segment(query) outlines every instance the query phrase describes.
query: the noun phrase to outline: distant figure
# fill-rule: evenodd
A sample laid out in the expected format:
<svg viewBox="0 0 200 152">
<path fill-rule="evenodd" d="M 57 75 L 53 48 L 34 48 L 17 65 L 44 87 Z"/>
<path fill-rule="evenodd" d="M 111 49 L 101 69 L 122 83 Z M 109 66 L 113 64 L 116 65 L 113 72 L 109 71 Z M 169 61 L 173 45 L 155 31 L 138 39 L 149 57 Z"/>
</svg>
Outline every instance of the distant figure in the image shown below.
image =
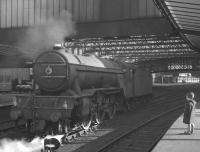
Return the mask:
<svg viewBox="0 0 200 152">
<path fill-rule="evenodd" d="M 196 101 L 194 99 L 194 93 L 192 92 L 188 92 L 186 95 L 186 101 L 184 111 L 183 119 L 183 123 L 187 124 L 188 126 L 187 131 L 184 132 L 184 133 L 189 135 L 193 133 L 194 129 L 194 127 L 195 127 L 193 122 L 194 120 L 193 121 L 194 117 L 193 119 L 194 115 L 194 111 L 196 103 Z"/>
</svg>

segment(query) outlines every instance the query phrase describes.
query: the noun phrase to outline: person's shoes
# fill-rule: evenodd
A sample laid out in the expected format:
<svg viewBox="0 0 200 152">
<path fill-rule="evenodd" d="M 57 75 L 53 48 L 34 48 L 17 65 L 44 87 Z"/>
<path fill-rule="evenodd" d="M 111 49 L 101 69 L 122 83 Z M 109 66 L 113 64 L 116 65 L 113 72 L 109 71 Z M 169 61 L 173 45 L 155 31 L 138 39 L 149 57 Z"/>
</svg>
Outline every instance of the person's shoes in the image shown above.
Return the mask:
<svg viewBox="0 0 200 152">
<path fill-rule="evenodd" d="M 195 132 L 194 131 L 195 126 L 193 122 L 191 125 L 191 133 Z"/>
</svg>

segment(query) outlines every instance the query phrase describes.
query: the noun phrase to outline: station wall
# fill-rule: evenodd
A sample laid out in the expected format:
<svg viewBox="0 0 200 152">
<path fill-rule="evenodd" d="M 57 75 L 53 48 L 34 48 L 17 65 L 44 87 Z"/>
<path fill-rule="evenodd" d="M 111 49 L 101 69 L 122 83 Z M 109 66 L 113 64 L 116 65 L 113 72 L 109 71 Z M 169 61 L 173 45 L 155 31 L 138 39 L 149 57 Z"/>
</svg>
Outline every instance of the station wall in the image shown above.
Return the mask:
<svg viewBox="0 0 200 152">
<path fill-rule="evenodd" d="M 116 36 L 139 35 L 160 35 L 172 32 L 172 29 L 166 19 L 162 17 L 157 9 L 154 5 L 153 0 L 0 0 L 0 43 L 20 47 L 24 47 L 23 45 L 28 45 L 25 40 L 33 33 L 37 36 L 36 32 L 29 32 L 39 28 L 35 25 L 44 25 L 40 28 L 48 27 L 40 33 L 41 35 L 40 43 L 44 40 L 50 42 L 47 38 L 58 38 L 54 35 L 60 35 L 68 37 L 82 38 L 91 37 L 112 37 Z M 63 13 L 67 16 L 63 20 L 67 21 L 64 26 L 58 23 L 55 25 L 60 27 L 58 33 L 55 32 L 58 28 L 51 30 L 52 26 L 48 22 L 57 17 L 62 18 Z M 52 32 L 48 32 L 47 36 L 41 33 L 48 29 Z M 35 45 L 33 46 L 29 45 L 32 50 Z M 66 35 L 69 30 L 71 33 Z"/>
<path fill-rule="evenodd" d="M 74 21 L 78 23 L 83 22 L 97 22 L 118 20 L 131 19 L 149 17 L 156 17 L 161 16 L 159 12 L 155 6 L 152 0 L 0 0 L 0 28 L 24 27 L 43 23 L 52 17 L 56 17 L 60 16 L 63 10 L 67 10 L 71 14 Z"/>
</svg>

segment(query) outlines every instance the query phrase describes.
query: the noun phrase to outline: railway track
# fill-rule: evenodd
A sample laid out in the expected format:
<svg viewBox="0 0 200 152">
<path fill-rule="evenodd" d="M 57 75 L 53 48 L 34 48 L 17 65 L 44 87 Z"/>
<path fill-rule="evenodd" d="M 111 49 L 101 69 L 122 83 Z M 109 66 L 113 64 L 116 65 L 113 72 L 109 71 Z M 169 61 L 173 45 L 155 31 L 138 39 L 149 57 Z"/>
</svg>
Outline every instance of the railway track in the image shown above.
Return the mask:
<svg viewBox="0 0 200 152">
<path fill-rule="evenodd" d="M 100 149 L 112 141 L 114 141 L 119 138 L 120 138 L 132 129 L 130 129 L 132 124 L 130 121 L 137 122 L 133 125 L 134 129 L 139 128 L 139 126 L 144 126 L 150 120 L 147 118 L 143 120 L 141 119 L 144 118 L 144 114 L 140 115 L 139 112 L 134 115 L 136 117 L 134 121 L 132 118 L 125 117 L 127 118 L 127 120 L 123 119 L 123 122 L 121 119 L 117 120 L 121 122 L 121 124 L 117 123 L 115 124 L 117 125 L 121 125 L 121 129 L 119 130 L 117 130 L 113 128 L 113 130 L 116 130 L 114 134 L 114 132 L 110 135 L 104 137 L 99 140 L 93 144 L 90 145 L 93 147 L 88 146 L 88 148 L 81 149 L 80 145 L 78 149 L 77 145 L 79 145 L 79 144 L 83 146 L 82 142 L 86 141 L 87 142 L 89 138 L 90 139 L 90 135 L 86 135 L 82 137 L 78 137 L 78 138 L 68 145 L 66 145 L 57 151 L 60 152 L 65 152 L 63 151 L 71 152 L 75 150 L 75 152 L 97 152 L 102 150 L 98 150 L 96 149 Z M 155 115 L 156 117 L 161 114 L 162 109 L 159 113 L 159 110 L 156 111 L 156 107 L 155 109 L 150 108 L 148 109 L 142 109 L 142 113 L 146 113 L 147 116 L 152 119 L 155 119 Z M 92 139 L 95 136 L 98 136 L 104 132 L 103 130 L 107 131 L 106 130 L 105 128 L 110 127 L 108 128 L 112 127 L 109 125 L 106 127 L 107 126 L 103 126 L 103 128 L 97 129 L 91 136 L 93 136 Z M 178 112 L 178 115 L 170 117 L 173 119 L 170 123 L 166 121 L 166 123 L 165 127 L 166 131 L 169 127 L 170 126 L 166 126 L 168 124 L 168 125 L 174 121 L 182 111 L 183 109 L 182 105 L 178 107 L 182 110 Z M 136 138 L 131 140 L 131 142 L 136 141 L 138 141 L 139 138 L 137 136 Z M 144 136 L 141 136 L 141 142 L 142 140 Z M 113 151 L 117 151 L 115 148 L 114 150 L 110 150 Z M 122 149 L 121 149 L 121 151 L 127 151 Z M 127 124 L 124 122 L 129 121 Z M 160 105 L 155 106 L 158 107 L 160 107 Z M 102 141 L 104 139 L 106 141 Z M 120 149 L 121 148 L 118 148 L 116 149 Z M 124 147 L 122 146 L 121 146 L 119 147 Z M 153 130 L 152 133 L 154 132 Z M 98 146 L 93 146 L 96 145 Z"/>
<path fill-rule="evenodd" d="M 76 142 L 76 139 L 81 136 L 84 135 L 84 136 L 86 135 L 87 137 L 87 133 L 89 133 L 95 131 L 98 127 L 99 125 L 97 124 L 95 124 L 88 129 L 89 130 L 79 129 L 79 130 L 74 132 L 73 134 L 73 132 L 69 134 L 70 135 L 64 137 L 64 143 L 67 143 Z M 48 150 L 53 152 L 54 150 L 50 148 L 54 146 L 53 145 L 49 145 L 51 146 L 49 147 L 44 148 L 44 150 L 45 152 L 48 151 Z M 173 99 L 176 100 L 176 99 L 177 98 Z"/>
<path fill-rule="evenodd" d="M 95 152 L 114 152 L 112 151 L 119 152 L 124 152 L 122 151 L 131 152 L 147 152 L 152 150 L 157 143 L 162 137 L 171 125 L 176 119 L 183 111 L 183 104 L 179 105 L 180 102 L 176 102 L 178 103 L 172 105 L 176 105 L 176 107 L 171 109 L 156 116 L 145 122 L 134 128 L 127 130 L 126 132 L 110 141 L 105 144 L 97 149 Z M 172 99 L 176 100 L 181 100 L 180 95 L 182 94 L 176 95 L 180 96 Z M 162 104 L 161 102 L 157 102 L 153 101 L 152 103 L 156 103 L 153 105 L 157 105 Z M 196 100 L 199 100 L 199 97 L 197 97 Z M 152 109 L 153 111 L 153 107 L 152 105 Z M 170 102 L 173 103 L 173 102 L 174 101 Z M 184 97 L 183 95 L 182 98 Z"/>
<path fill-rule="evenodd" d="M 0 108 L 2 114 L 0 115 L 6 115 L 6 117 L 2 117 L 3 120 L 0 121 L 0 138 L 2 138 L 6 137 L 7 134 L 12 134 L 10 133 L 14 132 L 15 125 L 15 121 L 11 120 L 7 114 L 8 114 L 12 106 L 11 104 L 5 105 L 5 103 L 3 107 L 2 105 Z M 67 142 L 73 140 L 71 139 L 78 137 L 76 136 L 85 133 L 83 132 L 88 132 L 88 130 L 92 130 L 96 128 L 97 128 L 98 125 L 94 124 L 96 125 L 90 126 L 92 127 L 87 130 L 82 129 L 78 129 L 77 133 L 73 134 L 74 133 L 68 133 L 71 135 L 66 138 L 66 140 Z M 18 124 L 20 126 L 25 126 L 25 121 L 21 120 L 23 121 L 19 121 Z M 23 130 L 22 128 L 21 130 Z"/>
<path fill-rule="evenodd" d="M 106 130 L 106 128 L 113 128 L 112 132 L 99 139 L 94 141 L 89 140 L 89 135 L 85 138 L 79 138 L 77 142 L 71 143 L 71 146 L 66 146 L 66 148 L 62 148 L 57 152 L 63 152 L 65 151 L 70 152 L 74 151 L 75 152 L 84 152 L 115 151 L 123 152 L 126 151 L 150 151 L 150 150 L 164 134 L 168 129 L 173 122 L 182 114 L 185 101 L 185 92 L 190 89 L 184 90 L 178 90 L 174 90 L 168 91 L 164 99 L 162 95 L 153 99 L 156 101 L 151 101 L 149 105 L 144 107 L 139 111 L 132 113 L 133 117 L 123 117 L 119 116 L 119 118 L 114 117 L 117 122 L 113 121 L 105 122 L 108 124 L 103 126 L 102 130 Z M 125 137 L 129 142 L 129 143 L 125 140 L 125 142 L 119 140 L 115 142 L 117 139 L 124 135 L 128 132 L 136 128 L 135 132 L 133 131 L 134 139 L 130 135 L 128 139 Z M 158 118 L 156 117 L 160 117 L 162 121 L 154 126 L 150 126 L 150 129 L 146 128 L 144 124 L 149 123 L 149 120 L 153 121 L 152 119 Z M 95 132 L 92 136 L 98 136 L 104 132 L 100 129 Z M 101 149 L 110 143 L 112 140 L 115 144 L 107 149 Z M 141 149 L 141 145 L 145 145 L 149 144 L 146 149 Z M 83 142 L 85 139 L 88 144 L 84 146 L 79 140 Z M 133 147 L 136 147 L 139 146 L 138 150 L 134 150 Z M 154 133 L 155 133 L 154 139 L 150 139 L 152 138 Z M 140 126 L 144 126 L 144 129 L 141 129 Z M 116 128 L 116 125 L 121 126 Z M 124 144 L 120 145 L 121 141 Z M 178 107 L 175 110 L 174 107 Z M 144 114 L 138 114 L 142 112 Z M 146 141 L 143 144 L 142 141 Z M 90 144 L 87 142 L 93 142 Z M 116 147 L 113 150 L 112 147 Z M 125 147 L 122 145 L 126 145 Z M 198 99 L 198 97 L 195 98 Z"/>
<path fill-rule="evenodd" d="M 119 152 L 125 151 L 128 152 L 141 152 L 150 151 L 156 144 L 161 138 L 167 130 L 169 126 L 173 123 L 175 117 L 176 119 L 179 114 L 180 116 L 180 110 L 182 110 L 184 106 L 178 106 L 178 107 L 163 113 L 145 122 L 137 127 L 130 130 L 129 130 L 117 138 L 114 139 L 108 143 L 97 150 L 96 152 L 114 152 L 112 151 Z"/>
<path fill-rule="evenodd" d="M 114 151 L 118 152 L 129 151 L 142 151 L 140 152 L 146 151 L 150 151 L 156 144 L 168 129 L 170 126 L 175 120 L 182 112 L 183 108 L 183 104 L 173 109 L 158 115 L 150 120 L 145 122 L 141 125 L 135 128 L 134 131 L 129 131 L 133 133 L 131 135 L 127 132 L 111 141 L 113 142 L 111 143 L 109 142 L 96 151 L 94 152 L 105 152 Z M 166 105 L 169 109 L 171 104 L 172 103 L 177 100 L 180 101 L 174 105 L 178 105 L 182 102 L 179 102 L 184 98 L 184 94 L 183 93 L 179 93 L 177 94 L 173 94 L 174 98 L 170 98 L 173 96 L 166 96 L 168 101 L 168 105 Z M 69 140 L 72 140 L 72 142 L 76 142 L 76 138 L 82 135 L 83 134 L 87 136 L 88 132 L 90 133 L 90 131 L 82 130 L 82 133 L 71 134 L 71 138 L 70 136 L 66 137 L 71 139 Z M 151 102 L 153 103 L 152 107 L 162 105 L 165 106 L 165 104 L 163 105 L 162 102 L 158 102 L 161 98 L 154 98 L 158 101 Z M 97 125 L 95 129 L 88 129 L 94 131 L 99 126 Z M 176 95 L 180 96 L 178 97 L 174 96 Z M 152 108 L 148 108 L 152 110 L 154 109 Z M 58 150 L 59 152 L 63 150 Z M 86 131 L 87 133 L 85 134 L 84 134 Z M 166 102 L 166 97 L 165 100 Z"/>
<path fill-rule="evenodd" d="M 180 110 L 178 110 L 178 115 L 175 111 L 176 109 L 171 110 L 157 116 L 152 118 L 153 115 L 157 115 L 162 111 L 162 107 L 164 109 L 168 108 L 169 109 L 174 106 L 176 105 L 180 105 L 181 101 L 183 101 L 184 97 L 184 93 L 183 92 L 179 93 L 170 92 L 170 96 L 168 93 L 169 93 L 167 90 L 167 94 L 162 94 L 162 96 L 160 96 L 154 97 L 153 101 L 149 102 L 150 103 L 149 105 L 142 108 L 143 113 L 146 113 L 146 110 L 149 110 L 152 115 L 151 116 L 151 120 L 143 122 L 144 123 L 137 123 L 140 125 L 135 125 L 132 132 L 133 136 L 127 134 L 130 132 L 130 127 L 125 129 L 126 134 L 125 132 L 116 138 L 111 140 L 113 143 L 109 142 L 108 144 L 108 142 L 99 148 L 96 152 L 113 151 L 149 151 L 162 136 L 169 127 L 168 125 L 173 122 L 176 117 L 181 113 Z M 76 138 L 78 138 L 81 136 L 86 136 L 92 132 L 95 134 L 95 131 L 98 127 L 97 123 L 92 125 L 88 130 L 80 129 L 76 131 L 72 132 L 65 137 L 65 143 L 70 143 L 66 145 L 70 146 L 71 143 L 76 143 Z M 159 119 L 159 116 L 164 121 L 156 124 L 155 121 Z M 177 106 L 177 108 L 183 110 L 183 106 Z M 160 112 L 156 111 L 156 110 L 154 110 L 160 107 Z M 169 121 L 168 118 L 164 118 L 164 116 L 168 117 L 167 112 L 169 115 Z M 147 148 L 141 150 L 141 146 L 142 148 L 146 147 Z M 170 118 L 175 118 L 171 121 Z M 177 101 L 176 103 L 172 105 L 175 101 Z M 124 148 L 123 145 L 127 145 Z M 118 147 L 117 145 L 122 145 Z M 136 149 L 131 149 L 134 147 Z M 63 150 L 58 150 L 59 152 Z M 158 126 L 160 127 L 155 127 Z M 161 132 L 158 131 L 160 130 Z M 128 143 L 129 140 L 129 145 Z"/>
</svg>

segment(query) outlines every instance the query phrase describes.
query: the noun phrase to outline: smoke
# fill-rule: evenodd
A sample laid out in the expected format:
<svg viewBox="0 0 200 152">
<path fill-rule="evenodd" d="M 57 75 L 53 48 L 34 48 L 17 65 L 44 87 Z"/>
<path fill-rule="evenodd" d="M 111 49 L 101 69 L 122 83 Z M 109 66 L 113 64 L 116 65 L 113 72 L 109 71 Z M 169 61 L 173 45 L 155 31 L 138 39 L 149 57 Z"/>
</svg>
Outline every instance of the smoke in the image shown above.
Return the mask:
<svg viewBox="0 0 200 152">
<path fill-rule="evenodd" d="M 30 143 L 23 140 L 21 141 L 18 140 L 4 139 L 1 141 L 0 142 L 0 152 L 40 152 L 43 147 L 44 140 L 43 140 L 39 138 L 35 138 L 35 139 L 30 142 Z"/>
<path fill-rule="evenodd" d="M 36 26 L 30 27 L 26 30 L 26 32 L 24 36 L 25 37 L 18 41 L 16 45 L 20 47 L 20 51 L 22 52 L 25 57 L 34 58 L 40 54 L 40 53 L 52 48 L 54 44 L 59 42 L 63 42 L 64 38 L 75 34 L 76 33 L 75 28 L 75 24 L 72 20 L 72 17 L 70 13 L 66 11 L 62 11 L 59 17 L 52 17 L 45 21 L 44 20 L 45 23 Z"/>
<path fill-rule="evenodd" d="M 62 137 L 63 139 L 63 135 L 59 135 L 51 136 L 53 135 L 49 135 L 44 138 L 40 138 L 38 137 L 34 138 L 31 142 L 27 142 L 24 140 L 18 140 L 4 139 L 0 141 L 0 152 L 41 152 L 41 149 L 44 149 L 44 140 L 47 139 L 54 139 L 52 138 L 56 139 L 60 144 L 61 142 Z"/>
</svg>

